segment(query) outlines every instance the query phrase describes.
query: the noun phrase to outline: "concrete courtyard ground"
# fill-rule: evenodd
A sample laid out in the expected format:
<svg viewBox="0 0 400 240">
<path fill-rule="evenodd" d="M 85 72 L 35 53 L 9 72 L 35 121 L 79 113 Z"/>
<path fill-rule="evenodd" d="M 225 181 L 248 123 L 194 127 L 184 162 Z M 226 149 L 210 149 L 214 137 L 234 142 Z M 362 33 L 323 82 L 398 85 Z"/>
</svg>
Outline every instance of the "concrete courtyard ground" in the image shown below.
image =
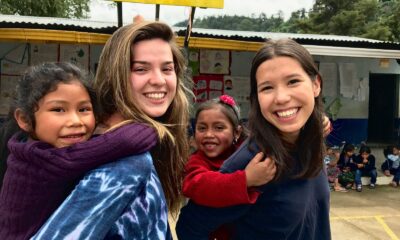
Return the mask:
<svg viewBox="0 0 400 240">
<path fill-rule="evenodd" d="M 374 189 L 369 189 L 365 185 L 362 192 L 357 192 L 353 190 L 346 193 L 338 192 L 331 192 L 331 208 L 330 212 L 332 236 L 333 240 L 400 240 L 400 187 L 395 188 L 385 185 L 379 185 Z"/>
</svg>

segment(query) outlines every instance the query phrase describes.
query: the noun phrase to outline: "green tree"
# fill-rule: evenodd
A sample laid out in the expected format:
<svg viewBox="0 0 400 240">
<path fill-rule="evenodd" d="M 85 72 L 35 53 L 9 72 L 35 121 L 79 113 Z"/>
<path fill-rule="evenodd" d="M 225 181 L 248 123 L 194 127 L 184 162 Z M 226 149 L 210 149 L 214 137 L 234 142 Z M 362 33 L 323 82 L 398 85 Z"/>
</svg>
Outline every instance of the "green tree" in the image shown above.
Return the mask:
<svg viewBox="0 0 400 240">
<path fill-rule="evenodd" d="M 51 17 L 74 18 L 87 18 L 90 11 L 89 6 L 90 0 L 0 0 L 0 14 L 16 14 L 28 16 L 42 16 Z"/>
</svg>

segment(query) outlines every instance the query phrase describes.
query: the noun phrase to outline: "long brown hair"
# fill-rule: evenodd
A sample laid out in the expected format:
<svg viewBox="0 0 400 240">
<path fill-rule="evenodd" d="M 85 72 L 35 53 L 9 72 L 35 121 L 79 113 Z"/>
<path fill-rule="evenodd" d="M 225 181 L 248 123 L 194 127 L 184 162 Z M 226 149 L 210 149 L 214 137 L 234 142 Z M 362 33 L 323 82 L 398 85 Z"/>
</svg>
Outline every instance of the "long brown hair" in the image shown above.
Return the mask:
<svg viewBox="0 0 400 240">
<path fill-rule="evenodd" d="M 126 119 L 131 119 L 137 122 L 147 123 L 156 129 L 160 137 L 160 143 L 153 149 L 152 154 L 156 169 L 163 187 L 169 209 L 173 212 L 179 210 L 181 202 L 181 189 L 184 165 L 188 157 L 189 149 L 187 134 L 187 127 L 189 115 L 189 106 L 187 94 L 191 93 L 185 84 L 189 80 L 185 77 L 186 69 L 185 58 L 175 42 L 175 35 L 171 28 L 166 24 L 159 22 L 140 22 L 142 23 L 133 24 L 122 27 L 116 31 L 106 43 L 101 55 L 95 81 L 95 88 L 98 94 L 98 98 L 101 108 L 100 121 L 104 120 L 117 111 Z M 161 117 L 154 119 L 145 114 L 138 106 L 132 96 L 130 76 L 131 72 L 131 59 L 133 59 L 133 45 L 141 41 L 152 39 L 161 39 L 169 43 L 172 52 L 177 78 L 177 85 L 176 94 L 166 113 Z"/>
<path fill-rule="evenodd" d="M 316 176 L 321 170 L 323 166 L 323 153 L 324 149 L 322 121 L 323 117 L 322 113 L 322 97 L 320 93 L 315 99 L 315 103 L 313 111 L 302 129 L 298 138 L 294 146 L 289 146 L 281 137 L 279 130 L 265 119 L 262 115 L 258 98 L 256 73 L 259 66 L 266 61 L 273 59 L 274 57 L 283 56 L 289 57 L 297 61 L 313 82 L 321 79 L 321 89 L 322 87 L 322 80 L 311 55 L 305 48 L 293 40 L 287 39 L 275 40 L 268 40 L 263 47 L 259 50 L 254 58 L 252 63 L 250 79 L 251 89 L 250 97 L 251 107 L 249 118 L 250 137 L 255 141 L 265 154 L 272 157 L 275 161 L 277 168 L 275 179 L 279 180 L 284 176 L 288 176 L 292 178 L 310 178 Z"/>
</svg>

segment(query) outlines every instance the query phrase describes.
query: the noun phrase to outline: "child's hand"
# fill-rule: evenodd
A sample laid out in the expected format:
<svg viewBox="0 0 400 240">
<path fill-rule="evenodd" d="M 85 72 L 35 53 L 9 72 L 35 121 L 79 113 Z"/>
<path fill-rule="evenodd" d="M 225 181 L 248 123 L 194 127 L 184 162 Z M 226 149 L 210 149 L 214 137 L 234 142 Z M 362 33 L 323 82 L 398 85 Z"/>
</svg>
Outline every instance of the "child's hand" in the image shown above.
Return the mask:
<svg viewBox="0 0 400 240">
<path fill-rule="evenodd" d="M 273 179 L 275 175 L 276 171 L 276 167 L 274 161 L 272 161 L 272 159 L 268 157 L 264 159 L 264 154 L 260 152 L 249 162 L 245 169 L 247 186 L 250 187 L 263 185 L 267 183 Z"/>
<path fill-rule="evenodd" d="M 326 137 L 333 131 L 333 128 L 331 123 L 328 117 L 324 115 L 323 118 L 323 136 Z"/>
</svg>

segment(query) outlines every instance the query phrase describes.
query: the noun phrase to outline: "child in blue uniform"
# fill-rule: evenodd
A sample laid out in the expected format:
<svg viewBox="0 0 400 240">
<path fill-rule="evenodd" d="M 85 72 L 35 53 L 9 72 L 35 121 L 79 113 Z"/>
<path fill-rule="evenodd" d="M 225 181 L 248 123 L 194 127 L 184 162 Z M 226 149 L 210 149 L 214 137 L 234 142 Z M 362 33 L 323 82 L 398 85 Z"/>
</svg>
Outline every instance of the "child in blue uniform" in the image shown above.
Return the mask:
<svg viewBox="0 0 400 240">
<path fill-rule="evenodd" d="M 377 179 L 377 173 L 375 165 L 375 156 L 371 154 L 371 149 L 367 146 L 362 146 L 360 149 L 359 154 L 355 159 L 356 168 L 355 175 L 355 183 L 357 187 L 357 191 L 361 191 L 362 189 L 361 177 L 364 176 L 369 176 L 371 179 L 369 186 L 369 188 L 375 188 L 375 186 Z"/>
</svg>

